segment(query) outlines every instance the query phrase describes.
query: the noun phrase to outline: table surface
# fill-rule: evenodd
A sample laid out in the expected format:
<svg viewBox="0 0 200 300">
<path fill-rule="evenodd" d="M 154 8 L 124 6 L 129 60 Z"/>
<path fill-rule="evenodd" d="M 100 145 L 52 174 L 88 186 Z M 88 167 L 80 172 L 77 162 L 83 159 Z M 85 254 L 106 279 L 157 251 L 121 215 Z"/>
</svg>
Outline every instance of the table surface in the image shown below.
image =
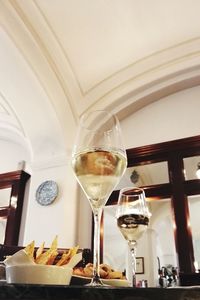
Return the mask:
<svg viewBox="0 0 200 300">
<path fill-rule="evenodd" d="M 100 300 L 168 300 L 166 299 L 175 300 L 195 300 L 200 299 L 200 287 L 193 287 L 165 288 L 126 288 L 102 287 L 98 288 L 82 286 L 54 286 L 42 285 L 8 284 L 5 282 L 0 282 L 0 299 L 2 300 L 6 299 L 7 300 L 15 299 L 26 300 L 93 300 L 91 299 Z"/>
</svg>

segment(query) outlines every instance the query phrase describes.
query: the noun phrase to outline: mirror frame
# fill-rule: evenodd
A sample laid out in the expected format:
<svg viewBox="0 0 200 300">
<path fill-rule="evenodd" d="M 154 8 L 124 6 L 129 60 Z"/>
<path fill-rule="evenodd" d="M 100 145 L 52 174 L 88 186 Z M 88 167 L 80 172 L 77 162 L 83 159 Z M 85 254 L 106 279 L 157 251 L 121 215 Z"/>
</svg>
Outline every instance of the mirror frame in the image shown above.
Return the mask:
<svg viewBox="0 0 200 300">
<path fill-rule="evenodd" d="M 7 220 L 5 234 L 4 244 L 9 245 L 18 245 L 19 234 L 20 230 L 21 219 L 23 206 L 25 189 L 27 182 L 30 177 L 30 175 L 22 170 L 15 171 L 1 174 L 0 175 L 0 189 L 11 188 L 11 192 L 8 206 L 0 207 L 0 218 L 6 218 Z"/>
<path fill-rule="evenodd" d="M 186 138 L 160 143 L 129 149 L 127 151 L 128 167 L 143 165 L 164 161 L 168 163 L 169 182 L 170 183 L 146 186 L 141 186 L 145 191 L 146 196 L 149 201 L 161 201 L 165 198 L 171 198 L 171 205 L 173 214 L 173 218 L 175 226 L 174 235 L 175 243 L 178 259 L 180 274 L 195 274 L 194 263 L 194 254 L 191 229 L 189 225 L 189 209 L 187 196 L 200 194 L 200 179 L 186 180 L 184 176 L 184 169 L 183 158 L 200 155 L 200 136 L 195 136 L 193 137 Z M 119 191 L 114 191 L 111 195 L 106 205 L 113 205 L 117 203 Z M 101 248 L 101 261 L 103 258 L 103 220 L 102 220 L 100 244 Z"/>
</svg>

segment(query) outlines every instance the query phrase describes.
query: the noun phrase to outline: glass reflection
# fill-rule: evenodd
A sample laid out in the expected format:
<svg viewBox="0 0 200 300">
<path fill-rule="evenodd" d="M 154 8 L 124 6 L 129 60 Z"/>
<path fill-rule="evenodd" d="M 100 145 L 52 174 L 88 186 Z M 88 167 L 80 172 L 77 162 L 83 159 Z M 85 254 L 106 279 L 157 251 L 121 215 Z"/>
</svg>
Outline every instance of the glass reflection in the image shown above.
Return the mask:
<svg viewBox="0 0 200 300">
<path fill-rule="evenodd" d="M 194 156 L 192 157 L 185 158 L 183 159 L 184 163 L 185 175 L 185 179 L 188 180 L 198 179 L 197 174 L 197 172 L 198 166 L 200 162 L 200 156 Z"/>
</svg>

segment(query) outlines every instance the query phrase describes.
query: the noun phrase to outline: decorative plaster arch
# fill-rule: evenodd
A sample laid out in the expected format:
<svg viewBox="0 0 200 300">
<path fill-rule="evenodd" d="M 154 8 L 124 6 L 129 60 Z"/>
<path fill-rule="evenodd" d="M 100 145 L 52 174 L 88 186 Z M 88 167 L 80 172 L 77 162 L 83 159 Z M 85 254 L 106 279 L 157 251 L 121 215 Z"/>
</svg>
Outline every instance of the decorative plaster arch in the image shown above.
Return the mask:
<svg viewBox="0 0 200 300">
<path fill-rule="evenodd" d="M 63 41 L 59 39 L 56 33 L 38 4 L 34 1 L 13 1 L 9 0 L 6 4 L 2 5 L 3 14 L 8 18 L 3 20 L 3 26 L 18 46 L 20 48 L 19 39 L 23 44 L 23 48 L 20 49 L 30 65 L 37 74 L 38 79 L 46 91 L 56 111 L 63 128 L 66 128 L 65 113 L 66 109 L 70 110 L 72 116 L 71 123 L 77 120 L 84 111 L 92 109 L 104 108 L 114 111 L 122 118 L 144 106 L 163 97 L 184 89 L 200 84 L 200 37 L 198 36 L 177 43 L 161 50 L 153 52 L 143 58 L 136 60 L 132 59 L 130 63 L 107 76 L 97 82 L 88 82 L 88 88 L 83 88 L 82 83 L 75 71 L 71 62 L 70 58 L 63 45 Z M 15 23 L 15 29 L 7 20 L 11 15 Z M 54 94 L 55 90 L 59 96 L 55 99 Z M 49 76 L 44 76 L 46 72 Z"/>
<path fill-rule="evenodd" d="M 123 83 L 122 76 L 124 79 L 123 69 L 120 74 L 121 78 L 121 82 L 96 102 L 90 109 L 99 108 L 103 107 L 116 113 L 119 117 L 121 119 L 125 118 L 136 111 L 153 102 L 162 99 L 162 98 L 186 89 L 200 85 L 200 38 L 198 38 L 177 46 L 173 48 L 167 49 L 162 52 L 156 53 L 150 57 L 144 59 L 130 67 L 131 73 L 136 75 L 128 79 L 128 76 Z"/>
</svg>

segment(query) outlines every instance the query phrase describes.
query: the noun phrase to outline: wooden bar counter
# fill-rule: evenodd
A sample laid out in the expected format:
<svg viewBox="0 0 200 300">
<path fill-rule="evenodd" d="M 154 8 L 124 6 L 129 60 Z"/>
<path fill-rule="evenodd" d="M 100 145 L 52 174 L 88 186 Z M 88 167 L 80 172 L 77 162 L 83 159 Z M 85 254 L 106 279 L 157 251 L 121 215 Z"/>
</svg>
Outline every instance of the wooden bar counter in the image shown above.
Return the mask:
<svg viewBox="0 0 200 300">
<path fill-rule="evenodd" d="M 83 286 L 54 286 L 30 285 L 8 284 L 4 282 L 0 282 L 0 300 L 10 300 L 14 299 L 27 300 L 94 300 L 161 300 L 196 300 L 200 299 L 200 287 L 172 288 L 117 288 L 107 287 L 95 288 Z"/>
</svg>

